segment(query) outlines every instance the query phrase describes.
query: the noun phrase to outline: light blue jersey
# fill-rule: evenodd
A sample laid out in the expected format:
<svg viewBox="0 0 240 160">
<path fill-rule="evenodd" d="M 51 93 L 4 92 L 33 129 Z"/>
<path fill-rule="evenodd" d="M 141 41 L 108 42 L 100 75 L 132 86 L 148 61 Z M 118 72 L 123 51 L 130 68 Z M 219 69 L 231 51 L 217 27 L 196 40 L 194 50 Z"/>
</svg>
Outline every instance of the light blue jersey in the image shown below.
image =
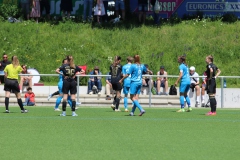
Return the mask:
<svg viewBox="0 0 240 160">
<path fill-rule="evenodd" d="M 142 85 L 142 76 L 143 72 L 146 72 L 147 70 L 147 69 L 144 65 L 132 64 L 130 68 L 128 73 L 126 74 L 131 74 L 131 81 L 130 94 L 140 94 L 141 89 Z"/>
<path fill-rule="evenodd" d="M 188 68 L 183 62 L 179 67 L 180 72 L 182 72 L 181 83 L 188 84 L 190 84 L 189 68 L 188 70 Z"/>
<path fill-rule="evenodd" d="M 131 64 L 127 64 L 123 66 L 122 71 L 123 76 L 124 76 L 128 73 L 131 66 Z M 126 78 L 124 80 L 123 86 L 130 87 L 131 81 L 131 74 Z"/>
<path fill-rule="evenodd" d="M 180 93 L 187 93 L 189 91 L 190 87 L 190 80 L 189 71 L 188 67 L 184 64 L 182 63 L 179 67 L 180 72 L 182 72 L 182 76 L 180 84 Z"/>
<path fill-rule="evenodd" d="M 140 64 L 132 64 L 130 68 L 128 73 L 126 73 L 131 75 L 131 83 L 138 84 L 142 84 L 142 76 L 143 72 L 147 72 L 147 68 L 142 64 L 138 65 Z"/>
</svg>

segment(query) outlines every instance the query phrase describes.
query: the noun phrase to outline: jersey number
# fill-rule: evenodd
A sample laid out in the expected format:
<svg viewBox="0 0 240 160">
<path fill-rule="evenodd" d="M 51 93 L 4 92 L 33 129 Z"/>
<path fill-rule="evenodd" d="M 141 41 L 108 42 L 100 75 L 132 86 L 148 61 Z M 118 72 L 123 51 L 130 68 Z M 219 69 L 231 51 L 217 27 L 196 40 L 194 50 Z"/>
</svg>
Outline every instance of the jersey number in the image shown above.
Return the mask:
<svg viewBox="0 0 240 160">
<path fill-rule="evenodd" d="M 67 68 L 66 70 L 66 74 L 71 77 L 74 76 L 75 70 L 76 69 L 71 69 Z"/>
</svg>

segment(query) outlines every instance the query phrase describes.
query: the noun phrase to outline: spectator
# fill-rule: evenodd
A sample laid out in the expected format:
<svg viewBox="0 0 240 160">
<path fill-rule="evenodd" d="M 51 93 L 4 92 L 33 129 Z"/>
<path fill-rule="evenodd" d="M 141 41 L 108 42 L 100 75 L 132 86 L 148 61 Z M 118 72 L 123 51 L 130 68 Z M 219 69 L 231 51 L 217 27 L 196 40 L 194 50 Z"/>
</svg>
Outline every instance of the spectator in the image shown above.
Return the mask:
<svg viewBox="0 0 240 160">
<path fill-rule="evenodd" d="M 142 86 L 144 87 L 148 87 L 150 84 L 151 82 L 151 89 L 153 86 L 153 81 L 152 79 L 150 83 L 150 77 L 147 77 L 147 75 L 153 75 L 153 73 L 150 69 L 149 71 L 149 67 L 148 64 L 144 64 L 144 65 L 147 69 L 147 72 L 143 74 L 142 81 Z"/>
<path fill-rule="evenodd" d="M 27 93 L 25 93 L 25 103 L 24 101 L 23 106 L 34 106 L 35 104 L 35 95 L 32 91 L 32 88 L 30 87 L 27 88 Z"/>
<path fill-rule="evenodd" d="M 110 94 L 113 93 L 112 84 L 111 83 L 111 79 L 110 72 L 108 72 L 107 75 L 110 75 L 106 77 L 106 100 L 111 100 L 111 98 Z"/>
<path fill-rule="evenodd" d="M 28 20 L 29 20 L 30 6 L 30 0 L 21 0 L 21 6 L 23 13 L 24 17 Z"/>
<path fill-rule="evenodd" d="M 22 92 L 23 86 L 23 85 L 26 86 L 32 87 L 32 76 L 20 76 L 20 82 L 19 86 L 20 88 L 20 92 Z M 22 67 L 22 70 L 21 74 L 30 74 L 32 73 L 27 71 L 27 66 L 25 65 L 20 66 Z"/>
<path fill-rule="evenodd" d="M 145 23 L 147 9 L 148 7 L 148 0 L 138 0 L 138 4 L 139 18 L 139 23 L 143 23 L 141 22 Z"/>
<path fill-rule="evenodd" d="M 8 57 L 7 54 L 3 54 L 3 58 L 1 62 L 0 60 L 0 76 L 1 74 L 0 79 L 0 84 L 3 83 L 4 83 L 4 70 L 6 66 L 7 65 L 11 63 L 12 62 L 8 61 Z"/>
<path fill-rule="evenodd" d="M 98 76 L 96 77 L 90 77 L 88 83 L 88 92 L 90 95 L 93 94 L 93 91 L 92 91 L 95 86 L 97 87 L 97 91 L 100 96 L 102 88 L 101 78 L 103 77 Z M 91 74 L 89 75 L 102 75 L 102 73 L 100 71 L 98 66 L 95 66 L 93 71 L 89 73 Z"/>
<path fill-rule="evenodd" d="M 93 4 L 93 0 L 84 0 L 84 4 L 83 17 L 83 22 L 85 23 L 87 19 L 87 17 L 90 22 L 92 18 L 92 10 Z M 87 15 L 87 11 L 88 9 L 88 13 Z"/>
<path fill-rule="evenodd" d="M 193 93 L 195 89 L 196 91 L 196 98 L 197 96 L 196 100 L 195 107 L 198 107 L 200 104 L 200 93 L 199 80 L 199 76 L 198 78 L 199 74 L 195 71 L 195 67 L 193 66 L 191 66 L 190 69 L 190 76 L 194 76 L 192 77 L 191 78 L 191 82 L 190 87 L 192 90 Z"/>
<path fill-rule="evenodd" d="M 32 0 L 32 10 L 30 14 L 30 17 L 35 18 L 36 18 L 36 22 L 38 23 L 38 19 L 40 16 L 40 11 L 41 13 L 40 6 L 40 1 L 38 0 Z"/>
<path fill-rule="evenodd" d="M 105 11 L 104 7 L 103 2 L 102 0 L 97 0 L 97 3 L 95 8 L 94 15 L 98 16 L 97 17 L 97 20 L 100 25 L 100 16 L 101 16 L 105 15 Z"/>
<path fill-rule="evenodd" d="M 122 18 L 121 16 L 122 20 L 125 20 L 125 0 L 115 0 L 115 9 L 116 15 L 118 18 L 120 14 L 119 13 L 119 9 L 121 9 L 122 14 Z"/>
<path fill-rule="evenodd" d="M 157 77 L 157 92 L 159 96 L 161 94 L 160 89 L 160 87 L 163 87 L 164 91 L 163 93 L 166 95 L 168 95 L 168 78 L 166 77 Z M 157 72 L 157 75 L 167 75 L 167 71 L 166 73 L 165 68 L 164 66 L 160 66 L 160 71 Z"/>
<path fill-rule="evenodd" d="M 108 22 L 108 13 L 107 15 L 108 7 L 108 1 L 110 0 L 103 0 L 104 7 L 105 11 L 105 15 L 103 16 L 103 20 L 106 22 Z"/>
<path fill-rule="evenodd" d="M 70 18 L 71 11 L 73 11 L 73 9 L 72 0 L 61 0 L 61 3 L 60 8 L 62 12 L 62 17 L 65 18 L 65 12 L 67 12 L 67 17 Z"/>
<path fill-rule="evenodd" d="M 154 8 L 155 5 L 157 0 L 151 0 L 151 4 L 153 7 L 153 14 L 154 24 L 159 25 L 160 21 L 159 11 L 155 11 Z M 159 1 L 160 0 L 158 0 L 158 1 Z"/>
<path fill-rule="evenodd" d="M 207 79 L 208 78 L 204 77 L 201 79 L 203 80 L 202 84 L 201 95 L 201 106 L 204 107 L 205 107 L 205 95 L 206 87 Z M 205 72 L 204 70 L 203 76 L 207 76 L 206 70 Z M 207 105 L 206 107 L 208 107 Z"/>
<path fill-rule="evenodd" d="M 40 3 L 41 15 L 42 15 L 44 8 L 46 12 L 46 14 L 48 19 L 50 19 L 50 0 L 41 0 Z"/>
</svg>

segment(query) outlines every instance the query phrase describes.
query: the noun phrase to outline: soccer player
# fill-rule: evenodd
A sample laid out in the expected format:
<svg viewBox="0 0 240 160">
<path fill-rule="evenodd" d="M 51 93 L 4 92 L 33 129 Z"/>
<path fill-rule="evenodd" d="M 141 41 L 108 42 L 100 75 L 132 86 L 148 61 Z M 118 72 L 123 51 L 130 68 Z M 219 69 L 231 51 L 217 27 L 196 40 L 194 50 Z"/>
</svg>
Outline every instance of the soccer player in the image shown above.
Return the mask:
<svg viewBox="0 0 240 160">
<path fill-rule="evenodd" d="M 142 75 L 143 73 L 148 71 L 145 65 L 141 64 L 140 61 L 140 56 L 135 54 L 134 59 L 135 64 L 132 64 L 127 73 L 119 82 L 122 83 L 122 81 L 130 75 L 131 75 L 130 95 L 131 100 L 133 101 L 134 105 L 130 114 L 130 116 L 134 116 L 134 114 L 136 107 L 140 110 L 140 112 L 139 116 L 142 116 L 145 112 L 145 111 L 141 106 L 139 103 L 138 98 L 139 100 L 139 95 L 141 91 L 142 83 Z"/>
<path fill-rule="evenodd" d="M 179 57 L 178 58 L 178 63 L 180 64 L 179 69 L 180 71 L 179 76 L 175 83 L 175 86 L 177 86 L 179 81 L 180 81 L 180 99 L 181 109 L 176 112 L 185 112 L 184 105 L 184 97 L 188 105 L 188 110 L 186 111 L 190 112 L 192 110 L 190 102 L 190 100 L 187 94 L 190 88 L 190 79 L 189 72 L 188 68 L 186 64 L 186 58 L 185 56 L 181 56 Z"/>
<path fill-rule="evenodd" d="M 75 94 L 77 93 L 77 84 L 75 80 L 74 79 L 77 72 L 84 73 L 84 70 L 83 70 L 74 64 L 74 61 L 72 56 L 67 56 L 68 64 L 64 64 L 59 68 L 55 71 L 60 74 L 62 70 L 63 79 L 64 77 L 63 84 L 63 90 L 62 88 L 63 94 L 62 111 L 63 111 L 61 115 L 60 113 L 60 116 L 66 116 L 66 103 L 68 96 L 69 91 L 70 91 L 72 103 L 72 116 L 78 116 L 75 112 L 76 102 L 75 98 L 76 98 Z"/>
<path fill-rule="evenodd" d="M 126 112 L 130 111 L 128 109 L 128 95 L 130 87 L 131 79 L 131 75 L 129 75 L 125 80 L 124 78 L 123 87 L 123 92 L 125 95 L 124 100 L 124 104 L 125 112 Z M 133 58 L 132 57 L 128 57 L 127 60 L 127 65 L 126 63 L 123 67 L 122 70 L 123 77 L 124 76 L 128 73 L 130 66 L 131 68 L 131 63 L 133 62 Z"/>
<path fill-rule="evenodd" d="M 116 92 L 116 97 L 115 95 L 113 104 L 115 104 L 115 106 L 113 105 L 111 106 L 113 110 L 115 110 L 117 112 L 122 111 L 119 108 L 119 106 L 121 95 L 122 86 L 120 82 L 119 84 L 119 80 L 121 79 L 122 75 L 122 67 L 120 63 L 121 62 L 121 58 L 120 56 L 116 56 L 113 63 L 110 67 L 110 71 L 112 87 Z"/>
<path fill-rule="evenodd" d="M 17 56 L 12 56 L 12 64 L 7 65 L 4 70 L 6 80 L 4 85 L 5 95 L 5 101 L 6 113 L 10 113 L 9 108 L 9 100 L 10 92 L 13 92 L 16 96 L 18 104 L 21 110 L 21 113 L 26 113 L 29 111 L 25 109 L 24 109 L 21 97 L 18 80 L 18 74 L 23 70 L 19 63 Z"/>
<path fill-rule="evenodd" d="M 214 56 L 210 55 L 208 56 L 207 56 L 205 60 L 207 64 L 207 72 L 206 70 L 207 76 L 207 84 L 206 89 L 207 87 L 207 93 L 209 96 L 210 103 L 211 109 L 212 110 L 205 115 L 209 116 L 216 115 L 216 107 L 217 103 L 215 98 L 216 90 L 216 81 L 215 79 L 219 76 L 221 72 L 219 68 L 214 64 L 213 63 L 213 57 Z"/>
<path fill-rule="evenodd" d="M 63 83 L 64 77 L 62 73 L 64 72 L 59 72 L 62 74 L 59 74 L 58 90 L 59 94 L 58 99 L 57 97 L 56 103 L 54 109 L 56 111 L 60 111 L 59 106 L 61 102 L 61 101 L 63 98 L 63 93 L 62 91 L 63 87 Z M 72 106 L 72 104 L 71 97 L 72 96 L 68 95 L 68 100 L 67 98 L 68 103 L 70 106 L 71 108 Z M 68 64 L 68 60 L 66 59 L 65 58 L 62 62 L 63 66 L 65 64 Z"/>
</svg>

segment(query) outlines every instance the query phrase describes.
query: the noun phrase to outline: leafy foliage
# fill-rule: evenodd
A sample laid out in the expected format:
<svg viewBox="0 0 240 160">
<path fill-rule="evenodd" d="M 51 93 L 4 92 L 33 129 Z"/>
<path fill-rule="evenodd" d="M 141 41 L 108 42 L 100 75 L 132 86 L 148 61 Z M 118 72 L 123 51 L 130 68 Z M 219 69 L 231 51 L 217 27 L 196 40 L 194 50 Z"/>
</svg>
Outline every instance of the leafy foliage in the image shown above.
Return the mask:
<svg viewBox="0 0 240 160">
<path fill-rule="evenodd" d="M 6 20 L 9 18 L 7 17 L 11 17 L 18 18 L 21 16 L 21 9 L 19 9 L 17 5 L 11 4 L 0 4 L 0 17 L 1 17 Z"/>
<path fill-rule="evenodd" d="M 238 66 L 238 60 L 240 59 L 239 46 L 240 23 L 229 24 L 218 21 L 212 22 L 207 19 L 194 19 L 182 22 L 175 25 L 166 24 L 158 28 L 154 26 L 144 26 L 136 27 L 130 24 L 128 28 L 117 26 L 111 28 L 97 27 L 91 28 L 90 24 L 75 23 L 71 21 L 61 22 L 57 25 L 52 25 L 48 23 L 41 23 L 37 24 L 30 21 L 12 24 L 7 22 L 0 22 L 0 45 L 1 43 L 0 53 L 7 53 L 11 58 L 11 55 L 16 55 L 20 58 L 20 62 L 26 64 L 31 68 L 36 68 L 40 73 L 51 74 L 55 73 L 55 69 L 60 66 L 63 58 L 67 55 L 73 55 L 76 64 L 81 65 L 87 64 L 89 72 L 95 65 L 100 67 L 101 72 L 105 74 L 109 71 L 109 67 L 114 56 L 119 54 L 122 58 L 122 64 L 126 63 L 127 56 L 132 56 L 138 53 L 141 57 L 141 62 L 148 64 L 151 70 L 156 74 L 160 66 L 164 65 L 169 75 L 179 75 L 177 59 L 178 55 L 187 55 L 187 65 L 196 67 L 196 71 L 201 75 L 206 68 L 205 57 L 211 53 L 214 57 L 214 62 L 222 71 L 221 75 L 229 75 L 227 76 L 239 75 Z M 228 86 L 239 86 L 239 79 L 228 80 Z M 57 77 L 41 77 L 41 81 L 47 82 L 50 81 L 57 81 Z M 171 78 L 169 83 L 174 83 L 175 79 Z"/>
</svg>

